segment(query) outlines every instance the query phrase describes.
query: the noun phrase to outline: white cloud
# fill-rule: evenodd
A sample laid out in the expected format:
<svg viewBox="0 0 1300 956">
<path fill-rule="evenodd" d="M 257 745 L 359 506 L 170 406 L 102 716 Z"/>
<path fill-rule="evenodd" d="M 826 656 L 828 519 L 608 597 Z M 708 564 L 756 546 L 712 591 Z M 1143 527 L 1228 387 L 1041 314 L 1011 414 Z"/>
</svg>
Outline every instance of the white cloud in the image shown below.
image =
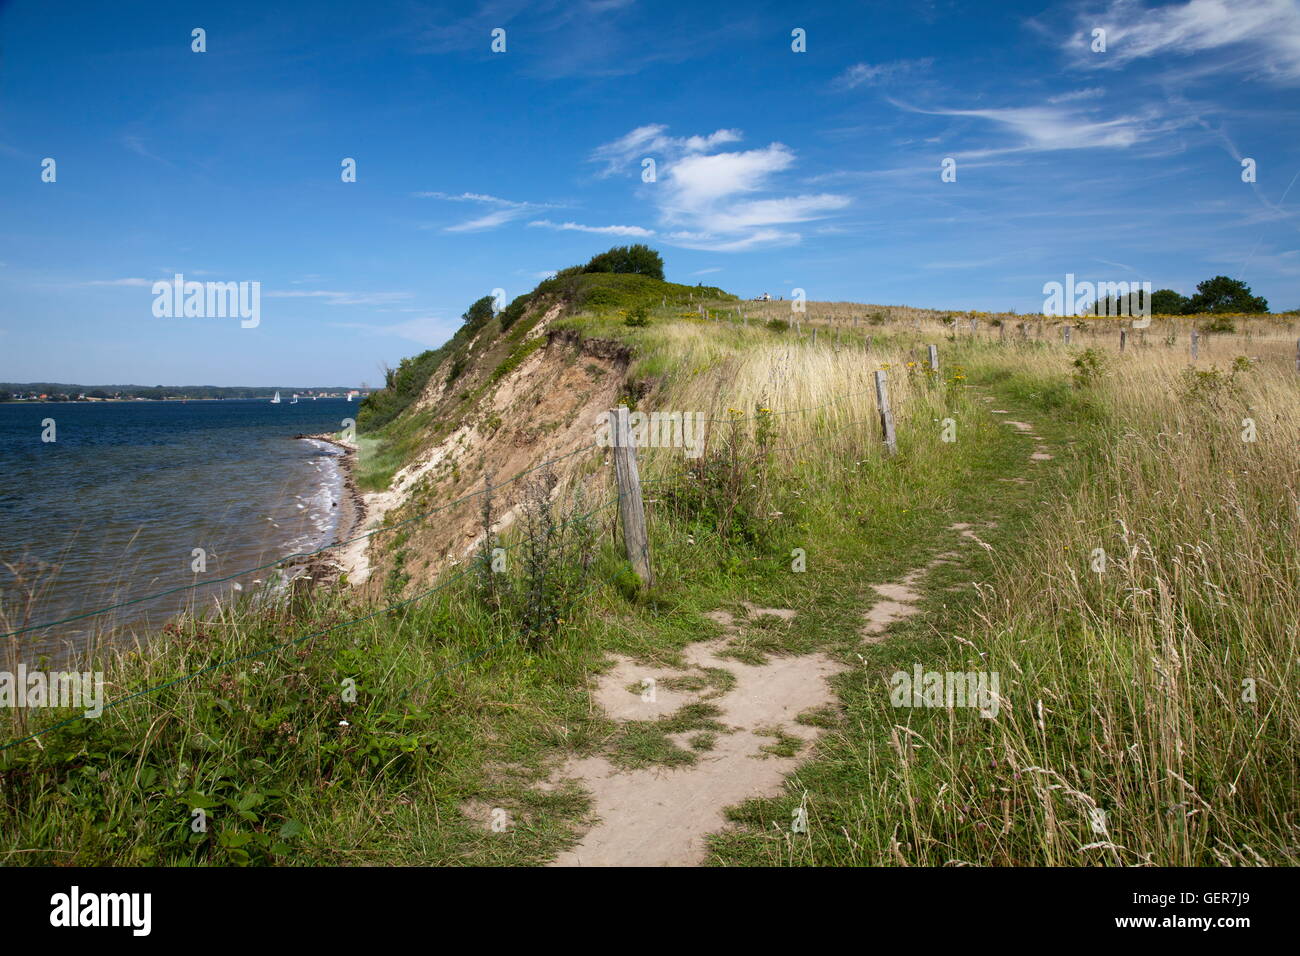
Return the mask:
<svg viewBox="0 0 1300 956">
<path fill-rule="evenodd" d="M 1049 97 L 1047 103 L 1056 104 L 1094 98 L 1104 94 L 1104 89 L 1097 87 L 1093 87 L 1060 94 L 1055 96 Z"/>
<path fill-rule="evenodd" d="M 997 124 L 1019 137 L 1019 145 L 1007 148 L 979 150 L 955 154 L 970 157 L 985 156 L 1008 152 L 1045 151 L 1090 148 L 1127 148 L 1148 138 L 1155 131 L 1150 125 L 1151 116 L 1128 116 L 1107 120 L 1094 120 L 1079 108 L 1055 105 L 972 110 L 922 109 L 895 102 L 900 108 L 924 114 L 984 119 Z"/>
<path fill-rule="evenodd" d="M 740 141 L 742 135 L 738 130 L 720 129 L 706 136 L 673 137 L 666 135 L 667 126 L 660 124 L 649 124 L 634 129 L 619 139 L 597 147 L 588 160 L 594 162 L 603 162 L 605 166 L 600 175 L 609 176 L 633 166 L 639 169 L 642 158 L 652 156 L 657 162 L 672 161 L 684 155 L 709 151 L 727 143 Z"/>
<path fill-rule="evenodd" d="M 692 211 L 736 193 L 757 191 L 771 175 L 788 168 L 794 161 L 793 153 L 781 143 L 775 143 L 764 149 L 689 156 L 672 165 L 668 172 L 668 190 L 672 195 L 670 203 Z"/>
<path fill-rule="evenodd" d="M 862 85 L 881 85 L 907 74 L 928 69 L 933 65 L 933 57 L 915 60 L 902 60 L 876 64 L 861 62 L 852 65 L 832 81 L 832 86 L 839 89 L 852 89 Z"/>
<path fill-rule="evenodd" d="M 738 252 L 763 247 L 795 244 L 802 238 L 799 233 L 785 232 L 774 229 L 762 229 L 742 237 L 730 238 L 709 233 L 698 233 L 682 232 L 670 234 L 669 238 L 677 245 L 687 248 L 718 252 Z"/>
<path fill-rule="evenodd" d="M 553 208 L 551 204 L 514 201 L 490 195 L 466 192 L 458 195 L 434 191 L 425 191 L 412 194 L 417 198 L 431 198 L 453 202 L 468 202 L 494 207 L 491 212 L 444 228 L 448 232 L 463 232 L 488 230 L 531 214 L 542 209 Z"/>
<path fill-rule="evenodd" d="M 598 226 L 590 226 L 571 222 L 557 223 L 544 219 L 527 223 L 531 227 L 543 227 L 561 231 L 578 231 L 587 233 L 642 237 L 649 237 L 655 235 L 654 231 L 641 227 L 620 225 Z"/>
<path fill-rule="evenodd" d="M 1101 15 L 1080 14 L 1076 20 L 1080 31 L 1065 44 L 1082 62 L 1097 68 L 1119 67 L 1137 59 L 1165 53 L 1196 55 L 1220 50 L 1240 53 L 1234 66 L 1248 72 L 1260 73 L 1285 82 L 1300 81 L 1300 5 L 1293 0 L 1195 0 L 1151 9 L 1133 0 L 1115 0 Z M 1091 53 L 1092 30 L 1098 26 L 1106 30 L 1106 52 Z"/>
<path fill-rule="evenodd" d="M 328 305 L 385 305 L 410 299 L 412 294 L 404 292 L 379 292 L 361 293 L 321 290 L 296 290 L 274 291 L 263 292 L 265 298 L 323 298 Z"/>
<path fill-rule="evenodd" d="M 816 194 L 738 203 L 717 212 L 713 215 L 711 224 L 713 228 L 726 232 L 739 231 L 755 226 L 789 223 L 805 222 L 822 218 L 829 212 L 843 208 L 849 204 L 848 197 L 832 194 Z"/>
<path fill-rule="evenodd" d="M 494 228 L 519 218 L 532 211 L 525 207 L 523 208 L 513 208 L 499 209 L 481 216 L 446 227 L 444 231 L 454 232 L 480 231 Z"/>
<path fill-rule="evenodd" d="M 130 277 L 108 280 L 97 280 L 84 283 L 84 285 L 97 286 L 140 287 L 151 287 L 155 281 L 172 281 L 172 277 L 160 280 L 154 280 L 143 278 Z"/>
<path fill-rule="evenodd" d="M 621 157 L 639 156 L 646 144 L 659 143 L 667 150 L 658 166 L 658 179 L 653 188 L 641 191 L 656 205 L 659 219 L 667 231 L 660 233 L 664 240 L 682 247 L 723 251 L 741 251 L 762 246 L 798 243 L 802 235 L 775 227 L 823 218 L 850 203 L 847 197 L 828 193 L 809 195 L 763 195 L 774 191 L 776 178 L 795 165 L 795 153 L 780 142 L 752 150 L 718 151 L 720 146 L 739 140 L 739 132 L 722 129 L 706 136 L 669 137 L 663 125 L 647 125 L 593 151 L 592 159 L 606 161 L 616 168 Z"/>
</svg>

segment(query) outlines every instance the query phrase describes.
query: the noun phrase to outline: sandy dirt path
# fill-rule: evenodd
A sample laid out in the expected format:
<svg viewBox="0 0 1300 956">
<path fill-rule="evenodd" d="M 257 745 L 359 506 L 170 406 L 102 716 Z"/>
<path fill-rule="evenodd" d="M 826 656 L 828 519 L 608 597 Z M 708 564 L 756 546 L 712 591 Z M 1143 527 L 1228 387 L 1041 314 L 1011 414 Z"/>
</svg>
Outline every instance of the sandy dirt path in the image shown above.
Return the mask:
<svg viewBox="0 0 1300 956">
<path fill-rule="evenodd" d="M 845 668 L 822 654 L 770 658 L 764 665 L 751 665 L 717 655 L 728 643 L 725 637 L 686 648 L 687 669 L 679 670 L 643 666 L 625 658 L 616 658 L 616 666 L 601 676 L 594 697 L 616 721 L 645 720 L 669 714 L 688 703 L 705 698 L 722 711 L 716 719 L 734 730 L 718 735 L 713 749 L 700 753 L 696 764 L 680 768 L 651 767 L 623 771 L 601 755 L 570 761 L 558 777 L 576 780 L 590 793 L 597 822 L 578 844 L 558 857 L 551 866 L 682 866 L 702 864 L 706 855 L 706 836 L 726 827 L 725 808 L 752 797 L 779 795 L 787 775 L 801 763 L 821 730 L 795 722 L 799 713 L 832 704 L 836 699 L 827 679 Z M 663 680 L 698 673 L 706 668 L 725 668 L 736 679 L 731 689 L 711 698 L 706 692 L 672 693 L 656 686 L 654 701 L 646 701 L 634 689 L 645 679 Z M 803 742 L 800 753 L 792 757 L 776 756 L 761 749 L 774 743 L 776 729 Z M 730 632 L 737 626 L 724 611 L 710 615 Z"/>
</svg>

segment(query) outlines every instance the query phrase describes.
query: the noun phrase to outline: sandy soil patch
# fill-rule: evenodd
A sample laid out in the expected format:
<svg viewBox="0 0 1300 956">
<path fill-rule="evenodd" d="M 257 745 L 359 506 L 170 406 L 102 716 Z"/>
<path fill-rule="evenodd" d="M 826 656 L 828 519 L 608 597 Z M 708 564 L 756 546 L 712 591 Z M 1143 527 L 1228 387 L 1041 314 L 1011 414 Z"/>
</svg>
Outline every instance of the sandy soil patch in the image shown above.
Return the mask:
<svg viewBox="0 0 1300 956">
<path fill-rule="evenodd" d="M 917 605 L 922 596 L 912 587 L 927 569 L 916 569 L 897 582 L 872 586 L 882 599 L 876 602 L 866 613 L 861 631 L 866 643 L 878 643 L 884 639 L 884 633 L 894 622 L 919 613 Z"/>
<path fill-rule="evenodd" d="M 722 712 L 717 719 L 733 731 L 718 736 L 712 749 L 699 753 L 697 763 L 680 769 L 655 766 L 634 770 L 621 770 L 602 755 L 572 760 L 557 775 L 578 781 L 592 796 L 594 813 L 599 819 L 576 846 L 560 855 L 553 866 L 679 866 L 700 864 L 706 856 L 706 836 L 725 827 L 724 809 L 748 798 L 779 795 L 786 777 L 806 756 L 821 730 L 795 722 L 799 713 L 833 703 L 836 699 L 827 679 L 845 668 L 821 653 L 773 658 L 759 666 L 717 656 L 726 648 L 729 636 L 689 646 L 684 653 L 689 666 L 683 670 L 643 665 L 622 657 L 600 678 L 593 696 L 611 717 L 619 721 L 652 719 L 674 712 L 684 704 L 706 698 Z M 727 691 L 671 692 L 661 686 L 664 680 L 714 668 L 728 670 L 736 683 Z M 762 751 L 775 741 L 771 733 L 777 728 L 805 743 L 798 755 L 786 758 Z M 735 622 L 727 612 L 713 612 L 709 618 L 731 630 Z M 656 680 L 655 701 L 644 700 L 645 678 Z M 794 612 L 781 609 L 754 609 L 749 613 L 776 613 L 787 620 Z"/>
</svg>

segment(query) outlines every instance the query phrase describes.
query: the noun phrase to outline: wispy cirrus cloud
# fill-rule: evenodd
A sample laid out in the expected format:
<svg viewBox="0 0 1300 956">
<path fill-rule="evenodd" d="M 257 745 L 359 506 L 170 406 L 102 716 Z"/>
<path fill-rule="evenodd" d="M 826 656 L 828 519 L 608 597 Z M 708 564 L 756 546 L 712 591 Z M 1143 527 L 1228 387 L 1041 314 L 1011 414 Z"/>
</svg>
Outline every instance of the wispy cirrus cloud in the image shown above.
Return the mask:
<svg viewBox="0 0 1300 956">
<path fill-rule="evenodd" d="M 324 300 L 324 304 L 333 306 L 344 305 L 388 305 L 412 299 L 411 293 L 391 291 L 367 292 L 355 292 L 320 290 L 272 290 L 261 293 L 266 298 L 296 299 L 301 298 Z"/>
<path fill-rule="evenodd" d="M 1095 98 L 1104 95 L 1105 89 L 1098 87 L 1087 88 L 1068 92 L 1049 97 L 1046 101 L 1051 104 L 1057 104 Z"/>
<path fill-rule="evenodd" d="M 686 248 L 715 252 L 741 252 L 768 247 L 794 244 L 801 240 L 801 234 L 777 229 L 760 229 L 745 235 L 733 238 L 710 232 L 695 233 L 683 231 L 666 234 L 668 238 L 673 244 Z"/>
<path fill-rule="evenodd" d="M 168 166 L 174 165 L 170 161 L 156 154 L 146 146 L 142 137 L 129 133 L 125 133 L 120 138 L 121 144 L 131 151 L 143 157 Z"/>
<path fill-rule="evenodd" d="M 1096 119 L 1085 108 L 1050 103 L 1046 105 L 968 110 L 954 109 L 926 109 L 891 100 L 899 108 L 912 112 L 931 115 L 974 118 L 988 121 L 1017 137 L 1018 142 L 1010 146 L 954 152 L 954 156 L 979 157 L 1019 152 L 1033 152 L 1097 148 L 1124 149 L 1145 141 L 1161 130 L 1169 128 L 1150 110 L 1111 119 Z"/>
<path fill-rule="evenodd" d="M 575 231 L 587 233 L 639 237 L 649 237 L 655 235 L 654 231 L 643 227 L 622 225 L 595 226 L 585 225 L 573 222 L 556 223 L 545 219 L 528 222 L 528 227 L 542 227 L 560 231 Z"/>
<path fill-rule="evenodd" d="M 874 64 L 863 62 L 853 64 L 835 78 L 831 84 L 833 88 L 843 90 L 853 89 L 865 85 L 869 86 L 884 85 L 911 74 L 929 69 L 934 63 L 933 57 L 911 60 L 903 60 Z"/>
<path fill-rule="evenodd" d="M 331 306 L 373 306 L 390 305 L 406 301 L 413 297 L 410 292 L 392 291 L 356 292 L 328 290 L 266 290 L 261 293 L 264 298 L 287 299 L 318 299 Z M 85 286 L 108 287 L 150 288 L 158 281 L 172 284 L 174 273 L 156 279 L 137 277 L 128 277 L 104 280 L 91 280 L 80 284 Z M 188 276 L 212 274 L 204 270 L 186 270 L 183 274 Z"/>
<path fill-rule="evenodd" d="M 1195 0 L 1152 8 L 1133 0 L 1113 0 L 1102 12 L 1082 11 L 1076 16 L 1077 32 L 1064 44 L 1080 64 L 1098 69 L 1117 68 L 1139 59 L 1175 54 L 1194 57 L 1218 52 L 1224 57 L 1214 63 L 1200 64 L 1209 72 L 1226 68 L 1263 76 L 1289 84 L 1300 82 L 1300 5 L 1293 0 Z M 1099 27 L 1106 30 L 1106 52 L 1092 53 L 1092 30 Z"/>
<path fill-rule="evenodd" d="M 445 227 L 443 231 L 452 232 L 468 232 L 489 230 L 546 209 L 555 208 L 554 204 L 510 200 L 486 194 L 465 192 L 458 195 L 434 191 L 413 193 L 416 198 L 431 198 L 451 202 L 479 204 L 491 210 L 482 215 Z"/>
</svg>

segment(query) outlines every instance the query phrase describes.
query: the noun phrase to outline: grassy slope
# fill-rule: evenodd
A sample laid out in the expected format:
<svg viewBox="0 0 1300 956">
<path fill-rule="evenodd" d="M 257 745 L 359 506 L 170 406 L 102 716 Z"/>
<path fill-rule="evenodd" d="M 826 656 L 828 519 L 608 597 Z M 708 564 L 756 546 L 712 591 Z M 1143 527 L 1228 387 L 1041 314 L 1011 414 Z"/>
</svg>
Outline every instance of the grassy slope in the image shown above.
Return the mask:
<svg viewBox="0 0 1300 956">
<path fill-rule="evenodd" d="M 516 298 L 501 314 L 478 327 L 462 326 L 448 343 L 405 360 L 389 374 L 385 389 L 365 399 L 359 410 L 360 457 L 357 481 L 364 491 L 383 490 L 397 470 L 458 426 L 484 392 L 521 363 L 543 341 L 525 338 L 551 307 L 561 303 L 566 313 L 579 311 L 608 325 L 611 318 L 621 319 L 637 307 L 657 308 L 668 302 L 677 308 L 705 296 L 718 303 L 732 298 L 714 287 L 687 286 L 636 275 L 612 274 L 586 274 L 546 280 L 531 292 Z M 430 382 L 448 381 L 447 394 L 433 407 L 416 412 L 411 409 Z"/>
<path fill-rule="evenodd" d="M 774 626 L 739 650 L 756 655 L 824 648 L 852 666 L 835 684 L 843 705 L 823 746 L 778 799 L 753 801 L 732 811 L 738 827 L 712 844 L 716 863 L 885 863 L 1293 862 L 1296 705 L 1280 696 L 1295 657 L 1295 475 L 1276 454 L 1296 441 L 1295 382 L 1277 375 L 1195 417 L 1214 421 L 1183 458 L 1163 463 L 1157 444 L 1123 440 L 1177 422 L 1175 402 L 1138 400 L 1150 374 L 1113 373 L 1089 389 L 1071 389 L 1066 353 L 1037 345 L 944 344 L 945 366 L 964 365 L 968 378 L 941 385 L 902 370 L 911 330 L 875 326 L 872 353 L 790 344 L 790 334 L 673 320 L 665 308 L 645 330 L 619 325 L 615 309 L 570 320 L 587 333 L 632 341 L 644 354 L 633 373 L 659 385 L 665 407 L 737 408 L 744 419 L 763 401 L 779 413 L 829 395 L 857 394 L 850 408 L 777 418 L 777 442 L 800 447 L 774 456 L 770 502 L 783 516 L 754 543 L 718 540 L 715 523 L 684 505 L 653 510 L 650 527 L 661 587 L 653 597 L 627 597 L 616 547 L 604 533 L 580 614 L 541 652 L 485 613 L 463 579 L 429 597 L 340 628 L 363 613 L 337 594 L 281 610 L 236 609 L 215 622 L 185 622 L 154 654 L 126 663 L 118 687 L 153 686 L 240 654 L 258 655 L 162 691 L 1 754 L 0 859 L 9 862 L 519 863 L 544 861 L 569 841 L 586 801 L 573 787 L 541 792 L 532 785 L 567 755 L 605 751 L 627 765 L 699 759 L 665 739 L 678 725 L 617 728 L 591 709 L 585 687 L 611 651 L 668 663 L 684 645 L 715 633 L 701 613 L 747 600 L 799 610 L 793 626 Z M 1276 414 L 1257 466 L 1235 478 L 1240 503 L 1282 499 L 1289 506 L 1205 533 L 1196 497 L 1126 501 L 1137 472 L 1167 488 L 1191 477 L 1199 494 L 1221 485 L 1213 457 L 1242 451 L 1225 443 L 1243 402 Z M 961 712 L 891 709 L 884 680 L 894 668 L 979 669 L 979 650 L 1000 668 L 1010 705 L 998 722 Z M 873 584 L 894 580 L 947 549 L 961 556 L 925 580 L 924 614 L 895 626 L 887 643 L 866 648 L 856 636 Z M 1186 540 L 1167 540 L 1108 590 L 1088 578 L 1083 557 L 1121 514 L 1134 532 L 1158 503 L 1160 524 Z M 882 359 L 892 366 L 902 454 L 892 462 L 880 457 L 864 375 Z M 1209 590 L 1176 564 L 1181 543 L 1249 557 L 1248 573 L 1218 567 Z M 1032 424 L 1058 458 L 1029 468 L 1030 440 L 997 423 L 996 406 Z M 461 811 L 505 807 L 515 825 L 497 835 Z M 1240 674 L 1259 674 L 1259 704 L 1247 710 L 1235 703 Z M 647 474 L 671 491 L 675 465 L 661 455 L 647 455 Z M 809 835 L 789 835 L 790 810 L 804 801 L 810 813 Z M 945 587 L 974 580 L 992 585 L 987 604 Z M 957 520 L 974 524 L 992 553 L 947 530 Z M 1087 800 L 1107 810 L 1108 841 L 1091 829 Z M 937 418 L 959 421 L 958 442 L 939 442 Z M 808 549 L 809 573 L 789 571 L 790 548 Z M 191 832 L 192 809 L 209 806 L 209 833 Z M 343 679 L 356 680 L 358 703 L 343 700 Z M 1031 485 L 998 481 L 1029 473 Z M 608 507 L 592 517 L 607 528 Z"/>
</svg>

